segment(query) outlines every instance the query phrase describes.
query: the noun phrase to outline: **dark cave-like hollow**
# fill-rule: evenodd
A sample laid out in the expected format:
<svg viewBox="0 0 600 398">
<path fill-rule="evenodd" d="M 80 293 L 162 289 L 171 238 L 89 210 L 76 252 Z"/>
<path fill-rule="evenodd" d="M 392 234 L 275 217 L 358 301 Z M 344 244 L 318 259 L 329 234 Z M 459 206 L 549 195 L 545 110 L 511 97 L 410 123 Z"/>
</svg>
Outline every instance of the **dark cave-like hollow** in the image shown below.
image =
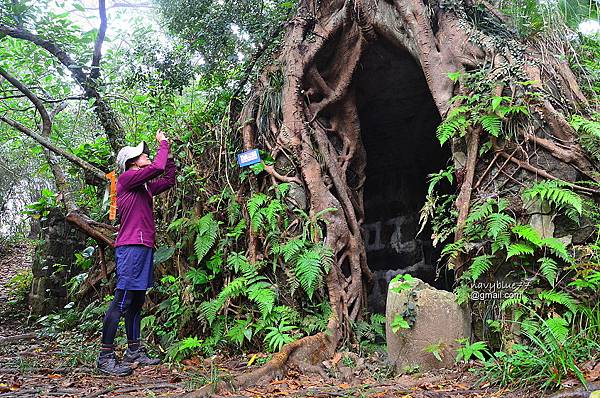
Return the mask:
<svg viewBox="0 0 600 398">
<path fill-rule="evenodd" d="M 408 273 L 438 288 L 449 289 L 449 284 L 444 275 L 436 279 L 436 266 L 440 249 L 432 247 L 431 231 L 426 228 L 418 237 L 419 223 L 419 212 L 425 201 L 427 190 L 427 176 L 446 167 L 452 155 L 447 147 L 441 147 L 434 132 L 440 121 L 440 117 L 420 66 L 408 52 L 379 39 L 365 51 L 358 67 L 355 83 L 358 111 L 361 127 L 361 138 L 367 154 L 366 179 L 364 190 L 364 202 L 365 218 L 362 228 L 366 249 L 368 266 L 374 273 L 373 286 L 369 289 L 368 306 L 370 311 L 384 313 L 389 281 L 399 273 Z"/>
</svg>

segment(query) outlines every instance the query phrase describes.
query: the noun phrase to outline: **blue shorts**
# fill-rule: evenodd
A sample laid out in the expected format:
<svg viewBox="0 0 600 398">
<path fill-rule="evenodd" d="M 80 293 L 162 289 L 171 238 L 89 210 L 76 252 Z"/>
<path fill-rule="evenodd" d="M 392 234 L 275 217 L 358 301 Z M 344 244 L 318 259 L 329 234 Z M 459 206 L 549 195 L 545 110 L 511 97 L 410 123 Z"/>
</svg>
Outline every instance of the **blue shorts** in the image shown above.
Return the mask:
<svg viewBox="0 0 600 398">
<path fill-rule="evenodd" d="M 115 251 L 116 263 L 117 282 L 116 289 L 131 290 L 146 290 L 153 286 L 153 259 L 154 249 L 143 245 L 126 245 L 122 246 L 118 246 Z"/>
</svg>

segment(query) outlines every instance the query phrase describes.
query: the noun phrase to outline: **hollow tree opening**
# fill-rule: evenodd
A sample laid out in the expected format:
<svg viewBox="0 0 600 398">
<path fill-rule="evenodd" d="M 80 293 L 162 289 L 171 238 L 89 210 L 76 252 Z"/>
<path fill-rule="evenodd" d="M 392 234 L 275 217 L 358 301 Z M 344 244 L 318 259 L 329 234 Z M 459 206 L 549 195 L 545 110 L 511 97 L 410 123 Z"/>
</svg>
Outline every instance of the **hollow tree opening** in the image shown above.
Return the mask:
<svg viewBox="0 0 600 398">
<path fill-rule="evenodd" d="M 369 290 L 368 305 L 371 311 L 384 312 L 388 283 L 398 273 L 408 273 L 440 288 L 449 288 L 443 278 L 436 280 L 436 265 L 439 253 L 432 245 L 430 232 L 426 230 L 416 237 L 419 227 L 419 211 L 424 203 L 427 190 L 427 175 L 446 167 L 451 156 L 448 147 L 441 147 L 435 136 L 435 130 L 440 121 L 440 116 L 430 92 L 421 68 L 409 53 L 382 40 L 378 40 L 370 45 L 361 58 L 356 77 L 356 91 L 357 105 L 361 128 L 361 135 L 367 158 L 364 204 L 365 218 L 362 226 L 368 265 L 373 272 L 373 287 Z"/>
</svg>

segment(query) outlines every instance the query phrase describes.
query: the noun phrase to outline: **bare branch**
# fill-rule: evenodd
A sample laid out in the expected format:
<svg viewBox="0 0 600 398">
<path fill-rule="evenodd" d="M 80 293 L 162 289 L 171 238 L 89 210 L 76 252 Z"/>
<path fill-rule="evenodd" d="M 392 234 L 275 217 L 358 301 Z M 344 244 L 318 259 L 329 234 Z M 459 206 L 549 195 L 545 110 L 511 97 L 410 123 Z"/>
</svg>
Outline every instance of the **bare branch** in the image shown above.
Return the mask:
<svg viewBox="0 0 600 398">
<path fill-rule="evenodd" d="M 97 79 L 100 74 L 100 69 L 99 65 L 102 54 L 101 55 L 102 45 L 104 40 L 107 27 L 107 18 L 106 13 L 105 0 L 98 0 L 99 6 L 100 25 L 97 37 L 96 39 L 91 67 L 90 76 L 91 79 Z"/>
</svg>

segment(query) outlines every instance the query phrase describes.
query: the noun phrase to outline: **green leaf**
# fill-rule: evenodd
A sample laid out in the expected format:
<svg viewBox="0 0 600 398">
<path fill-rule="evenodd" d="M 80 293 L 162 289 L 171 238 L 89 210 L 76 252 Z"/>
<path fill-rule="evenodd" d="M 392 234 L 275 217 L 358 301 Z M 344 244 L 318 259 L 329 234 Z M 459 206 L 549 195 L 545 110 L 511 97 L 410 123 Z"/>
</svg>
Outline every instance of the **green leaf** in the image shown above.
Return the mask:
<svg viewBox="0 0 600 398">
<path fill-rule="evenodd" d="M 400 315 L 398 313 L 394 318 L 391 324 L 392 329 L 393 333 L 397 333 L 399 330 L 404 329 L 409 329 L 410 327 L 409 323 Z"/>
<path fill-rule="evenodd" d="M 175 249 L 175 248 L 167 246 L 160 246 L 154 253 L 153 264 L 155 265 L 160 264 L 170 259 L 174 253 Z"/>
<path fill-rule="evenodd" d="M 525 243 L 514 243 L 516 244 L 511 244 L 508 249 L 507 257 L 507 260 L 512 257 L 514 256 L 529 255 L 533 255 L 535 251 L 531 246 Z"/>
</svg>

